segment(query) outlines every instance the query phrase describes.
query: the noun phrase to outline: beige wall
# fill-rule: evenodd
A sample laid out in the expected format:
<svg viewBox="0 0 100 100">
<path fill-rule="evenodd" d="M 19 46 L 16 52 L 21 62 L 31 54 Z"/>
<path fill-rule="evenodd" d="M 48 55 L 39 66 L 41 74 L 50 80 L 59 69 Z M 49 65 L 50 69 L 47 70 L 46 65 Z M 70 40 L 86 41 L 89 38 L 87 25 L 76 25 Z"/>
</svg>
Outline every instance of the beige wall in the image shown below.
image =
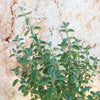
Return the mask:
<svg viewBox="0 0 100 100">
<path fill-rule="evenodd" d="M 22 36 L 25 30 L 24 29 L 25 26 L 23 18 L 17 18 L 17 16 L 21 13 L 18 7 L 24 5 L 25 9 L 26 7 L 26 12 L 31 11 L 32 11 L 32 15 L 30 15 L 31 19 L 33 25 L 37 25 L 41 26 L 42 30 L 40 31 L 39 32 L 39 37 L 44 40 L 49 41 L 51 40 L 53 42 L 53 46 L 55 46 L 61 41 L 64 36 L 60 32 L 59 34 L 59 29 L 62 24 L 63 21 L 67 22 L 68 20 L 70 23 L 70 27 L 74 29 L 75 31 L 74 35 L 83 40 L 83 44 L 93 46 L 93 49 L 91 50 L 91 54 L 100 58 L 100 0 L 0 0 L 0 100 L 29 100 L 29 95 L 25 98 L 23 97 L 21 93 L 17 91 L 17 85 L 16 87 L 12 87 L 12 83 L 14 79 L 16 79 L 13 72 L 9 71 L 12 68 L 16 67 L 17 64 L 15 59 L 13 58 L 9 59 L 9 55 L 11 54 L 11 49 L 16 46 L 10 41 L 16 36 L 14 35 L 19 34 Z M 100 77 L 98 74 L 96 78 L 94 78 L 95 82 L 96 83 L 92 84 L 94 90 L 100 90 Z M 27 39 L 27 44 L 28 46 L 29 42 Z"/>
</svg>

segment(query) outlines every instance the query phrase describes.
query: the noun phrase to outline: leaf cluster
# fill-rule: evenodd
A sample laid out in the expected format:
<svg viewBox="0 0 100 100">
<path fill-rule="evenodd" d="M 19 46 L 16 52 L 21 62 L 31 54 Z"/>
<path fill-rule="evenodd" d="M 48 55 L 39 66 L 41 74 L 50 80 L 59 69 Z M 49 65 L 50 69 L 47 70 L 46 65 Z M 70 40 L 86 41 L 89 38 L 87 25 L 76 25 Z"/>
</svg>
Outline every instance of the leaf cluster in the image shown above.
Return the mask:
<svg viewBox="0 0 100 100">
<path fill-rule="evenodd" d="M 64 32 L 66 34 L 66 38 L 64 38 L 60 44 L 58 44 L 57 48 L 51 48 L 51 42 L 47 42 L 42 40 L 38 38 L 38 34 L 34 33 L 35 28 L 36 29 L 41 29 L 40 27 L 31 25 L 30 20 L 25 16 L 31 12 L 25 13 L 18 16 L 20 17 L 24 16 L 27 27 L 27 32 L 26 30 L 25 35 L 26 37 L 28 33 L 32 35 L 28 38 L 33 40 L 30 44 L 30 48 L 23 48 L 23 45 L 26 43 L 21 41 L 25 39 L 24 38 L 20 38 L 18 34 L 13 41 L 19 43 L 17 44 L 16 49 L 12 49 L 13 53 L 10 57 L 15 56 L 17 61 L 20 65 L 15 68 L 10 70 L 15 72 L 15 75 L 20 77 L 13 82 L 13 86 L 15 86 L 19 81 L 20 85 L 21 86 L 17 89 L 22 92 L 24 96 L 28 95 L 30 93 L 34 94 L 34 95 L 31 100 L 36 100 L 39 98 L 42 100 L 100 100 L 100 94 L 99 90 L 98 92 L 91 91 L 91 87 L 87 85 L 91 81 L 91 77 L 94 76 L 97 69 L 97 65 L 99 60 L 97 57 L 94 57 L 89 55 L 89 51 L 90 47 L 86 46 L 87 47 L 82 47 L 82 45 L 80 45 L 81 40 L 80 40 L 75 37 L 70 37 L 68 33 L 73 32 L 75 31 L 72 29 L 68 29 L 69 23 L 67 23 L 63 22 L 63 26 L 61 26 L 60 32 Z M 87 96 L 86 94 L 87 92 L 91 93 Z M 55 53 L 59 51 L 59 54 Z"/>
</svg>

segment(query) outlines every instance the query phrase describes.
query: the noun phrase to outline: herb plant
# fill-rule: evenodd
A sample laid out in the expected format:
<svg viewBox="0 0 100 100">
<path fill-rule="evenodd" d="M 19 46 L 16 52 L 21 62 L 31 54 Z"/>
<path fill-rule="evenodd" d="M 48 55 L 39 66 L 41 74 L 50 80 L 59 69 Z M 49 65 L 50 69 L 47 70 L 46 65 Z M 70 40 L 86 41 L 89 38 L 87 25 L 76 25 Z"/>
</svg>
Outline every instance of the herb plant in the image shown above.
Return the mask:
<svg viewBox="0 0 100 100">
<path fill-rule="evenodd" d="M 10 55 L 10 57 L 15 56 L 19 64 L 20 65 L 15 68 L 10 70 L 15 72 L 15 75 L 20 77 L 13 82 L 13 86 L 15 86 L 19 81 L 20 85 L 21 86 L 17 89 L 22 92 L 24 96 L 26 96 L 30 93 L 33 94 L 31 100 L 37 100 L 38 98 L 41 100 L 100 100 L 100 93 L 99 91 L 95 92 L 90 90 L 93 87 L 88 86 L 89 81 L 94 82 L 91 79 L 92 76 L 95 76 L 95 72 L 97 72 L 97 66 L 99 59 L 95 57 L 89 55 L 89 49 L 91 49 L 92 48 L 88 46 L 84 47 L 81 44 L 81 40 L 80 40 L 75 37 L 70 36 L 70 33 L 75 31 L 72 29 L 68 29 L 69 23 L 67 22 L 68 23 L 63 22 L 63 26 L 61 26 L 60 32 L 66 34 L 66 38 L 64 38 L 60 44 L 58 44 L 57 48 L 53 48 L 50 46 L 52 46 L 51 42 L 47 42 L 40 39 L 36 33 L 35 34 L 34 30 L 42 29 L 38 26 L 35 26 L 31 25 L 29 18 L 26 16 L 32 12 L 28 12 L 30 13 L 25 13 L 21 15 L 18 16 L 21 17 L 25 17 L 25 20 L 27 27 L 26 26 L 27 31 L 25 32 L 25 36 L 29 36 L 26 34 L 30 34 L 29 39 L 32 39 L 32 41 L 29 48 L 24 48 L 22 47 L 26 44 L 23 42 L 24 38 L 21 38 L 18 34 L 13 41 L 17 43 L 16 49 L 12 49 L 14 53 Z M 89 91 L 89 95 L 85 94 Z M 22 7 L 21 10 L 23 11 Z M 55 53 L 58 52 L 60 53 Z"/>
</svg>

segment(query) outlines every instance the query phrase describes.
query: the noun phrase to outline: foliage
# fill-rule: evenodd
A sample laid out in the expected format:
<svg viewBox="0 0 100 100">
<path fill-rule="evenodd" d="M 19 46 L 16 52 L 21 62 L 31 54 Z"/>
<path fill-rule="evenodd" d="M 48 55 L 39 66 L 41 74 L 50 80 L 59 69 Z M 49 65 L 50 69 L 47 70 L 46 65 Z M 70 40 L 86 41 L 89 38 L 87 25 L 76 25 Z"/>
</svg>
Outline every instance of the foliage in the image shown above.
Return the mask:
<svg viewBox="0 0 100 100">
<path fill-rule="evenodd" d="M 17 89 L 22 92 L 24 96 L 28 95 L 30 93 L 34 94 L 34 95 L 31 100 L 36 100 L 39 98 L 42 100 L 100 100 L 100 93 L 98 90 L 97 92 L 91 91 L 91 87 L 87 85 L 90 81 L 94 81 L 90 79 L 92 78 L 90 77 L 95 76 L 95 71 L 96 73 L 97 66 L 99 59 L 97 59 L 97 57 L 90 56 L 89 53 L 89 49 L 92 49 L 88 46 L 84 47 L 80 44 L 81 40 L 80 40 L 75 37 L 70 37 L 70 32 L 74 32 L 74 30 L 72 29 L 68 29 L 69 23 L 67 23 L 63 22 L 63 26 L 61 26 L 60 32 L 64 33 L 66 34 L 66 38 L 64 38 L 60 44 L 58 44 L 57 48 L 52 48 L 51 46 L 51 42 L 47 42 L 42 40 L 38 38 L 38 34 L 35 33 L 34 30 L 41 29 L 40 27 L 31 25 L 29 18 L 27 18 L 27 15 L 31 13 L 29 12 L 30 13 L 25 13 L 21 15 L 18 16 L 21 17 L 25 17 L 25 19 L 27 27 L 26 26 L 27 31 L 25 32 L 25 36 L 29 36 L 27 35 L 30 34 L 32 35 L 28 38 L 33 40 L 30 44 L 30 48 L 23 48 L 25 42 L 21 42 L 25 39 L 24 38 L 20 38 L 18 34 L 13 41 L 13 42 L 17 42 L 18 44 L 14 50 L 13 48 L 13 54 L 9 57 L 15 56 L 19 64 L 20 65 L 13 69 L 10 69 L 15 72 L 16 76 L 20 77 L 13 82 L 13 86 L 15 86 L 19 81 L 20 85 L 21 86 Z M 87 92 L 89 92 L 89 95 L 86 95 Z M 59 51 L 59 54 L 55 53 Z"/>
</svg>

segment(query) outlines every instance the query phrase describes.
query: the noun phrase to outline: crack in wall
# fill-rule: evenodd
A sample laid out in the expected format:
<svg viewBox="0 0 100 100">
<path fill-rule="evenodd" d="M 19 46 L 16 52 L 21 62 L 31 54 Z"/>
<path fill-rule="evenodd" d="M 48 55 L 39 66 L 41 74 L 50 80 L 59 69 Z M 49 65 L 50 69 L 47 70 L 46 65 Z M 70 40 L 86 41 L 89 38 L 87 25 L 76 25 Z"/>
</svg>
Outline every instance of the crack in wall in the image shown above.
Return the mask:
<svg viewBox="0 0 100 100">
<path fill-rule="evenodd" d="M 16 3 L 14 0 L 12 0 L 11 3 L 10 9 L 11 13 L 11 18 L 12 16 L 11 21 L 11 34 L 14 34 L 14 25 L 15 19 L 13 7 Z"/>
</svg>

